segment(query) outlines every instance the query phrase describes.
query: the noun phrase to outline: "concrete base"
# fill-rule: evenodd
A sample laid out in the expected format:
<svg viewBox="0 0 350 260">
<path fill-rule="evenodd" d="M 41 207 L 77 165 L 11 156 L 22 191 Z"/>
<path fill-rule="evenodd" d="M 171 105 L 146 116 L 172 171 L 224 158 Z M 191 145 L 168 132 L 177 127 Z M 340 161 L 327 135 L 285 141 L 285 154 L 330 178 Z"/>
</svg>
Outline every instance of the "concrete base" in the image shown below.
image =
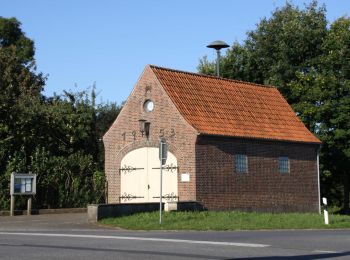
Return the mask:
<svg viewBox="0 0 350 260">
<path fill-rule="evenodd" d="M 104 218 L 115 217 L 123 216 L 141 212 L 150 212 L 159 210 L 159 203 L 126 203 L 124 204 L 98 204 L 88 205 L 87 210 L 88 208 L 88 221 L 91 222 L 96 222 Z M 164 203 L 163 206 L 164 208 Z"/>
<path fill-rule="evenodd" d="M 116 217 L 134 214 L 133 213 L 159 211 L 159 203 L 129 203 L 127 204 L 96 204 L 88 205 L 88 222 L 96 222 L 104 218 Z M 202 205 L 197 202 L 191 201 L 184 202 L 179 202 L 171 203 L 173 202 L 168 203 L 168 207 L 169 211 L 173 210 L 184 211 L 193 211 L 197 210 L 198 211 L 205 210 Z M 163 210 L 164 208 L 164 202 L 163 204 Z"/>
</svg>

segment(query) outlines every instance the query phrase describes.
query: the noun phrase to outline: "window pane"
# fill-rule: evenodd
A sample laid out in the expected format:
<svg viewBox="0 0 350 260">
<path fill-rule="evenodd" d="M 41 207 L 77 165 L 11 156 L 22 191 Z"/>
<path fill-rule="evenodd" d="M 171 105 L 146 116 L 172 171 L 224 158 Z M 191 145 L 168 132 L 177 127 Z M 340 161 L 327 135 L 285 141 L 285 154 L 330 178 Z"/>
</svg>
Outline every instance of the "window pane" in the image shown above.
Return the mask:
<svg viewBox="0 0 350 260">
<path fill-rule="evenodd" d="M 279 157 L 279 172 L 282 173 L 289 173 L 289 158 L 287 157 Z"/>
<path fill-rule="evenodd" d="M 247 155 L 239 154 L 238 153 L 235 157 L 236 172 L 243 173 L 247 173 L 248 171 L 248 166 Z"/>
</svg>

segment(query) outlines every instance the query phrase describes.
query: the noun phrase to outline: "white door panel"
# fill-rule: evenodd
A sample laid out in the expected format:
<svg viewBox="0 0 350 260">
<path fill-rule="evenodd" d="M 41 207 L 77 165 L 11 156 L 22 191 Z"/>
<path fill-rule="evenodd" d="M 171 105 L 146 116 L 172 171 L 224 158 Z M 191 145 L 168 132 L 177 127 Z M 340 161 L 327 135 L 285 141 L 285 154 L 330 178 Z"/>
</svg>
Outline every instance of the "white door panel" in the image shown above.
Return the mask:
<svg viewBox="0 0 350 260">
<path fill-rule="evenodd" d="M 121 202 L 142 202 L 146 199 L 148 199 L 148 190 L 144 188 L 147 183 L 147 177 L 146 173 L 147 163 L 147 156 L 145 156 L 144 148 L 136 149 L 129 153 L 122 159 L 120 172 L 121 178 Z"/>
<path fill-rule="evenodd" d="M 125 155 L 121 162 L 120 174 L 121 176 L 121 189 L 120 202 L 123 203 L 152 202 L 158 202 L 160 193 L 160 171 L 159 148 L 151 147 L 144 147 L 132 151 Z M 172 153 L 168 152 L 168 158 L 165 166 L 163 166 L 163 196 L 165 201 L 177 201 L 177 162 L 176 158 Z"/>
<path fill-rule="evenodd" d="M 165 201 L 177 201 L 177 161 L 175 156 L 169 152 L 168 153 L 166 164 L 163 167 L 163 172 L 162 170 L 163 178 L 162 193 Z M 148 167 L 149 175 L 149 182 L 151 187 L 150 192 L 150 196 L 149 200 L 153 202 L 158 202 L 160 194 L 160 169 L 159 152 L 159 148 L 150 148 L 149 152 L 151 160 L 149 160 L 149 169 Z"/>
</svg>

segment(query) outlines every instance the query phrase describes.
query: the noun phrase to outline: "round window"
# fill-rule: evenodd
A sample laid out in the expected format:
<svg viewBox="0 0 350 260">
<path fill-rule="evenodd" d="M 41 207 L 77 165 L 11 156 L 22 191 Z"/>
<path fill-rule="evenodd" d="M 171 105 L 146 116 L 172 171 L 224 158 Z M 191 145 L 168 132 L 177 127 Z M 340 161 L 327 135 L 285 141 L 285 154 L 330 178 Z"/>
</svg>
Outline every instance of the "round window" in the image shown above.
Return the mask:
<svg viewBox="0 0 350 260">
<path fill-rule="evenodd" d="M 145 111 L 148 112 L 152 112 L 154 109 L 154 104 L 152 100 L 146 100 L 143 106 Z"/>
</svg>

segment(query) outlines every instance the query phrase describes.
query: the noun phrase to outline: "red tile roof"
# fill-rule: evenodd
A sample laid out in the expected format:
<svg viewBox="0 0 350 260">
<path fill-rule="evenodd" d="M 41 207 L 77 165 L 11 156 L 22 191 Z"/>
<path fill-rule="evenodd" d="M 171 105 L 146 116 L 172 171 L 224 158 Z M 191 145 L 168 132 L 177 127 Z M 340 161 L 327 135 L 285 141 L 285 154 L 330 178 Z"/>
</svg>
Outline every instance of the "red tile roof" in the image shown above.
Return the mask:
<svg viewBox="0 0 350 260">
<path fill-rule="evenodd" d="M 276 88 L 246 82 L 231 80 L 209 76 L 163 68 L 151 65 L 150 67 L 165 90 L 179 111 L 186 120 L 191 125 L 201 134 L 230 136 L 237 137 L 267 139 L 313 143 L 320 143 L 320 141 L 308 130 L 297 116 L 290 106 Z"/>
</svg>

